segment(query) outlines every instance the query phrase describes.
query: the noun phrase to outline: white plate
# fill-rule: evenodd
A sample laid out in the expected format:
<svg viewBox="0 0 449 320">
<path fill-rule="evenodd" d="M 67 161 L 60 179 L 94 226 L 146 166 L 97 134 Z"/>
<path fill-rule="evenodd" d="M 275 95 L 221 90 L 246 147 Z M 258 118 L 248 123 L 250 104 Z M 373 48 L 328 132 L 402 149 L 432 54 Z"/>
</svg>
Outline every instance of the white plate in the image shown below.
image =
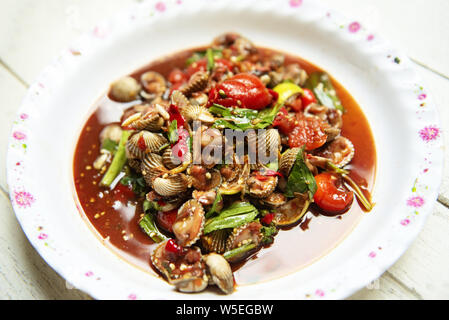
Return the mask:
<svg viewBox="0 0 449 320">
<path fill-rule="evenodd" d="M 65 51 L 41 74 L 24 99 L 11 134 L 7 160 L 8 180 L 12 202 L 18 219 L 31 243 L 47 262 L 72 285 L 99 299 L 173 299 L 224 298 L 211 292 L 194 295 L 179 294 L 163 281 L 147 274 L 119 258 L 103 245 L 77 208 L 73 189 L 72 166 L 75 143 L 97 97 L 106 91 L 111 81 L 140 67 L 152 60 L 181 49 L 207 44 L 218 34 L 232 30 L 242 33 L 259 45 L 277 49 L 301 56 L 330 72 L 359 102 L 372 127 L 378 153 L 378 171 L 374 196 L 377 206 L 335 250 L 309 267 L 277 280 L 240 287 L 230 299 L 262 299 L 345 298 L 377 278 L 403 254 L 420 231 L 435 201 L 442 173 L 442 136 L 435 107 L 421 80 L 417 78 L 407 57 L 393 49 L 377 35 L 369 33 L 358 21 L 348 20 L 312 1 L 286 0 L 209 1 L 203 0 L 173 1 L 145 2 L 114 19 L 100 24 Z"/>
</svg>

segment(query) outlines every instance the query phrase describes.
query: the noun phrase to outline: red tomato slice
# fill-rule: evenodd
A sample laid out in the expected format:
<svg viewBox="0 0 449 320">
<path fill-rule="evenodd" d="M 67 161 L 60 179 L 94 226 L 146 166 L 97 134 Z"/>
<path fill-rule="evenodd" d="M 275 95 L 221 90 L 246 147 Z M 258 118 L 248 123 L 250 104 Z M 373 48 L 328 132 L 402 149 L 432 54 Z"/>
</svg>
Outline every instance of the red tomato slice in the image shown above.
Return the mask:
<svg viewBox="0 0 449 320">
<path fill-rule="evenodd" d="M 211 90 L 209 97 L 212 103 L 216 103 L 228 107 L 235 107 L 259 110 L 263 109 L 273 102 L 274 97 L 257 76 L 249 74 L 243 73 L 242 74 L 238 74 L 231 78 L 221 83 L 213 90 Z"/>
<path fill-rule="evenodd" d="M 354 196 L 353 192 L 348 190 L 344 187 L 340 178 L 334 174 L 330 173 L 323 173 L 315 177 L 317 185 L 317 190 L 314 196 L 314 200 L 317 205 L 321 209 L 326 213 L 332 215 L 336 215 L 341 214 L 348 210 L 353 201 Z"/>
<path fill-rule="evenodd" d="M 277 128 L 285 135 L 287 135 L 294 129 L 295 125 L 296 119 L 293 117 L 288 116 L 288 112 L 284 107 L 282 108 L 281 108 L 273 123 L 273 126 Z"/>
<path fill-rule="evenodd" d="M 306 117 L 302 114 L 297 114 L 297 121 L 295 124 L 295 128 L 290 132 L 289 137 L 289 144 L 291 148 L 306 146 L 306 150 L 309 151 L 316 149 L 322 146 L 326 143 L 327 136 L 324 132 L 324 124 L 322 120 L 318 118 L 314 117 Z"/>
<path fill-rule="evenodd" d="M 168 78 L 169 82 L 173 84 L 182 83 L 186 82 L 188 80 L 188 76 L 181 70 L 177 68 L 170 73 Z"/>
</svg>

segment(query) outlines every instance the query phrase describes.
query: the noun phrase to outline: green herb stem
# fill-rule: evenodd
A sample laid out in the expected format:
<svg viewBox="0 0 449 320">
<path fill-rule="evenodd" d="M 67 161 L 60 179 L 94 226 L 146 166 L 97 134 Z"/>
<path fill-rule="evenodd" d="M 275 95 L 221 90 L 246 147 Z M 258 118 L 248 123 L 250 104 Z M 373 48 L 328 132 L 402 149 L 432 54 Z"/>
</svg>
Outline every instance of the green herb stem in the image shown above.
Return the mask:
<svg viewBox="0 0 449 320">
<path fill-rule="evenodd" d="M 228 251 L 223 254 L 223 257 L 227 260 L 231 259 L 246 252 L 250 251 L 256 248 L 256 246 L 254 243 L 250 243 L 250 244 L 243 245 L 235 249 Z"/>
<path fill-rule="evenodd" d="M 125 145 L 130 135 L 130 131 L 123 131 L 119 145 L 116 153 L 111 164 L 102 179 L 100 183 L 101 186 L 108 187 L 113 183 L 116 178 L 120 173 L 127 160 L 126 155 L 126 149 Z"/>
</svg>

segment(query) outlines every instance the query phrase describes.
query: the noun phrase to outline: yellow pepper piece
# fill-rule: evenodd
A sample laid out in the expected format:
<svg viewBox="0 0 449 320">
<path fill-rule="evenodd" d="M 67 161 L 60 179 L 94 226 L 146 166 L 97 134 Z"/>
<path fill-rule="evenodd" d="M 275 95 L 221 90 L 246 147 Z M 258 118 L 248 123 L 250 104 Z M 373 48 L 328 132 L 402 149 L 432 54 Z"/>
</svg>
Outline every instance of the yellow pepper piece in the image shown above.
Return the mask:
<svg viewBox="0 0 449 320">
<path fill-rule="evenodd" d="M 278 104 L 282 104 L 286 102 L 285 101 L 293 95 L 299 93 L 303 94 L 303 89 L 297 85 L 293 83 L 289 82 L 283 82 L 275 87 L 273 90 L 279 94 Z"/>
</svg>

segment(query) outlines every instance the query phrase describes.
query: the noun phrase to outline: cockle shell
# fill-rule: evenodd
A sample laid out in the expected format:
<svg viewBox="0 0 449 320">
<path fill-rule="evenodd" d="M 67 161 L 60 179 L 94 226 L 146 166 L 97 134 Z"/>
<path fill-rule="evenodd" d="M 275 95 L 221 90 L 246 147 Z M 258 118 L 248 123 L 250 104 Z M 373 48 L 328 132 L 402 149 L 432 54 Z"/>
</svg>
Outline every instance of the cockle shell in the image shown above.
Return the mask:
<svg viewBox="0 0 449 320">
<path fill-rule="evenodd" d="M 255 132 L 248 134 L 248 142 L 249 150 L 257 155 L 259 160 L 261 160 L 261 157 L 267 158 L 268 157 L 274 157 L 277 159 L 282 146 L 281 142 L 281 138 L 279 133 L 277 129 L 269 129 L 264 132 L 263 131 L 257 134 Z"/>
<path fill-rule="evenodd" d="M 188 201 L 183 205 L 179 208 L 176 220 L 173 224 L 172 228 L 175 235 L 177 239 L 179 244 L 184 247 L 188 247 L 194 244 L 201 237 L 205 222 L 205 213 L 203 208 L 201 204 L 196 200 L 193 199 Z"/>
<path fill-rule="evenodd" d="M 182 255 L 166 251 L 166 248 L 168 240 L 158 245 L 151 255 L 151 261 L 155 268 L 163 274 L 170 284 L 175 285 L 178 290 L 182 292 L 199 292 L 205 289 L 208 284 L 208 278 L 206 272 L 206 266 L 199 248 L 195 247 L 189 248 L 183 248 Z"/>
<path fill-rule="evenodd" d="M 146 182 L 149 186 L 153 186 L 153 180 L 157 177 L 161 176 L 164 174 L 168 173 L 168 170 L 164 167 L 161 156 L 157 154 L 153 153 L 148 153 L 150 154 L 146 154 L 142 161 L 141 166 L 141 172 Z"/>
<path fill-rule="evenodd" d="M 190 122 L 193 121 L 199 121 L 203 122 L 207 124 L 211 124 L 215 122 L 215 118 L 214 117 L 208 110 L 208 109 L 203 106 L 201 106 L 197 103 L 193 103 L 195 104 L 190 104 L 186 107 L 180 109 L 180 111 L 182 115 L 186 120 Z"/>
<path fill-rule="evenodd" d="M 288 177 L 293 166 L 296 160 L 298 153 L 302 150 L 299 148 L 293 148 L 288 150 L 283 154 L 282 154 L 279 165 L 279 171 L 286 177 Z"/>
<path fill-rule="evenodd" d="M 148 153 L 157 153 L 162 146 L 168 143 L 168 140 L 164 136 L 144 130 L 132 134 L 127 142 L 126 147 L 128 154 L 131 158 L 135 158 L 142 159 Z"/>
<path fill-rule="evenodd" d="M 181 110 L 185 108 L 190 105 L 190 102 L 189 101 L 182 92 L 178 90 L 174 90 L 171 96 L 171 104 L 175 105 Z"/>
<path fill-rule="evenodd" d="M 331 161 L 334 165 L 340 168 L 344 167 L 351 162 L 354 157 L 355 153 L 355 148 L 352 142 L 348 139 L 342 136 L 339 136 L 331 142 L 314 152 L 314 156 L 327 159 Z"/>
<path fill-rule="evenodd" d="M 210 233 L 206 235 L 203 235 L 201 238 L 202 247 L 209 252 L 214 252 L 222 254 L 226 251 L 226 242 L 229 236 L 229 231 L 225 229 L 221 229 L 223 230 L 217 230 Z"/>
<path fill-rule="evenodd" d="M 167 176 L 157 177 L 152 180 L 152 185 L 155 192 L 160 195 L 166 197 L 171 197 L 176 196 L 184 192 L 188 189 L 191 184 L 191 178 L 183 174 L 177 174 L 171 175 L 167 174 Z"/>
<path fill-rule="evenodd" d="M 227 294 L 231 294 L 234 290 L 234 282 L 233 273 L 231 268 L 229 264 L 223 256 L 219 254 L 214 253 L 210 253 L 204 257 L 204 259 L 208 273 L 209 273 L 213 281 L 223 292 Z"/>
<path fill-rule="evenodd" d="M 186 86 L 182 89 L 182 93 L 186 96 L 190 96 L 192 93 L 199 92 L 203 90 L 207 87 L 209 78 L 209 74 L 206 72 L 202 71 L 198 71 L 191 76 Z"/>
<path fill-rule="evenodd" d="M 287 199 L 283 193 L 274 192 L 267 197 L 260 200 L 260 202 L 264 205 L 268 206 L 272 208 L 277 208 L 287 203 Z"/>
<path fill-rule="evenodd" d="M 132 129 L 139 130 L 148 130 L 154 132 L 156 132 L 160 130 L 165 123 L 165 119 L 155 110 L 157 109 L 150 109 L 146 114 L 142 115 L 141 115 L 136 119 L 130 122 L 129 125 Z M 127 123 L 128 119 L 124 121 Z"/>
<path fill-rule="evenodd" d="M 260 181 L 256 176 L 252 175 L 247 181 L 247 184 L 249 188 L 249 193 L 252 197 L 257 198 L 265 198 L 272 194 L 276 188 L 278 183 L 278 177 L 276 176 L 266 176 L 264 181 Z"/>
<path fill-rule="evenodd" d="M 173 154 L 173 149 L 169 147 L 164 150 L 164 151 L 162 155 L 163 163 L 169 170 L 176 168 L 182 164 L 187 162 L 191 162 L 192 158 L 191 152 L 187 152 L 183 154 L 183 159 L 182 159 L 176 155 Z"/>
</svg>

